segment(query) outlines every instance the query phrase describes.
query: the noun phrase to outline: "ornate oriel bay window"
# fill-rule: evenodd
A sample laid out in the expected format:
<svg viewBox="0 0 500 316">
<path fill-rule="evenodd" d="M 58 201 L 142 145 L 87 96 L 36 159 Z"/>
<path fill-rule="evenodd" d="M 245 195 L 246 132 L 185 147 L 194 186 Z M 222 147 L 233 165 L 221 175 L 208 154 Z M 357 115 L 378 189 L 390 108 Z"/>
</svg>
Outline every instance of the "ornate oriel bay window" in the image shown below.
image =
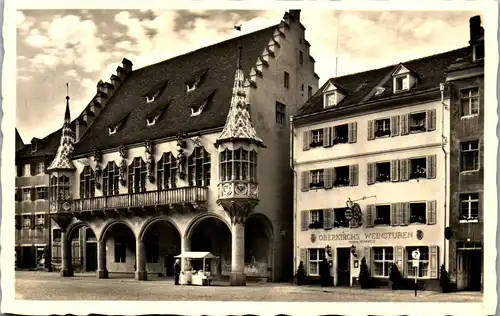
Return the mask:
<svg viewBox="0 0 500 316">
<path fill-rule="evenodd" d="M 252 182 L 257 182 L 257 153 L 254 149 L 248 151 L 242 148 L 240 148 L 233 151 L 228 149 L 226 149 L 219 154 L 220 162 L 220 181 L 240 180 Z"/>
<path fill-rule="evenodd" d="M 134 193 L 145 192 L 146 190 L 147 169 L 145 163 L 141 157 L 136 157 L 133 161 L 129 166 L 128 175 L 128 179 L 129 193 Z"/>
<path fill-rule="evenodd" d="M 80 198 L 93 198 L 95 195 L 95 176 L 94 172 L 90 166 L 85 166 L 83 170 L 80 174 Z"/>
<path fill-rule="evenodd" d="M 209 186 L 211 174 L 210 170 L 211 166 L 211 158 L 209 153 L 202 147 L 195 147 L 193 153 L 189 156 L 188 161 L 188 181 L 190 186 Z"/>
<path fill-rule="evenodd" d="M 168 152 L 163 154 L 161 159 L 157 162 L 157 185 L 159 190 L 175 188 L 177 181 L 177 163 L 175 158 L 171 152 Z"/>
<path fill-rule="evenodd" d="M 118 195 L 119 193 L 119 169 L 118 167 L 114 161 L 110 161 L 107 165 L 103 172 L 103 195 L 105 196 Z"/>
<path fill-rule="evenodd" d="M 52 197 L 58 200 L 67 200 L 71 199 L 70 192 L 70 181 L 69 177 L 62 175 L 63 176 L 55 177 L 57 176 L 52 176 L 50 182 L 50 191 L 51 197 Z"/>
</svg>

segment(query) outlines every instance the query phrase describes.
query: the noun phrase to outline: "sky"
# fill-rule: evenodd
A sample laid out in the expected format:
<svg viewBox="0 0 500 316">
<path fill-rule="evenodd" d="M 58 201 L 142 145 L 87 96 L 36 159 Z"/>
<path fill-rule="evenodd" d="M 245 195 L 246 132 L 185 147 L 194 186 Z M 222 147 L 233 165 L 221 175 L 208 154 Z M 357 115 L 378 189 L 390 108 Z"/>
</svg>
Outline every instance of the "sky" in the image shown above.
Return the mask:
<svg viewBox="0 0 500 316">
<path fill-rule="evenodd" d="M 279 23 L 286 11 L 219 11 L 211 10 L 199 11 L 103 10 L 25 10 L 16 12 L 17 30 L 17 107 L 16 126 L 26 144 L 34 137 L 42 138 L 62 126 L 65 106 L 66 83 L 69 83 L 70 104 L 72 120 L 82 111 L 96 93 L 96 85 L 99 80 L 108 81 L 124 57 L 128 58 L 136 69 L 206 46 L 240 35 L 233 27 L 241 24 L 243 34 Z M 337 76 L 373 69 L 466 46 L 469 39 L 469 18 L 477 13 L 468 11 L 442 12 L 418 11 L 361 11 L 301 10 L 301 22 L 306 28 L 305 37 L 311 45 L 310 53 L 316 61 L 315 70 L 319 77 L 320 86 L 329 78 L 336 76 L 335 59 L 338 55 Z"/>
</svg>

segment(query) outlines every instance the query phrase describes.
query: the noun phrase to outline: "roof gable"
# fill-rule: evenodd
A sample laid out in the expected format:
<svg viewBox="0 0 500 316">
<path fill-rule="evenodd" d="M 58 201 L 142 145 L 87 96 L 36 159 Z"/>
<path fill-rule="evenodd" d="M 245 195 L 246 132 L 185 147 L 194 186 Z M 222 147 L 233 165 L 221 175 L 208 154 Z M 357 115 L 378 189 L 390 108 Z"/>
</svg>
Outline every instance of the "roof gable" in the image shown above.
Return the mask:
<svg viewBox="0 0 500 316">
<path fill-rule="evenodd" d="M 393 70 L 392 76 L 396 76 L 400 75 L 409 74 L 410 72 L 411 71 L 402 64 L 399 64 L 394 71 Z"/>
</svg>

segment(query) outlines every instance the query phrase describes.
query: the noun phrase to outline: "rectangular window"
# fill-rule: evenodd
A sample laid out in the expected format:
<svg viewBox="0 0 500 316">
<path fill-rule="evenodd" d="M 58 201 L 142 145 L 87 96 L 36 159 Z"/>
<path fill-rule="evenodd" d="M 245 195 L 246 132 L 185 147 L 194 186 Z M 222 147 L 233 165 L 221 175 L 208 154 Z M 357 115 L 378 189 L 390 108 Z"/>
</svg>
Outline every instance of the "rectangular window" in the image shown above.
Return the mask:
<svg viewBox="0 0 500 316">
<path fill-rule="evenodd" d="M 475 171 L 479 170 L 479 140 L 464 142 L 461 145 L 461 171 Z"/>
<path fill-rule="evenodd" d="M 25 176 L 26 177 L 31 175 L 31 165 L 29 164 L 25 164 L 23 167 L 23 176 Z"/>
<path fill-rule="evenodd" d="M 30 201 L 31 199 L 31 188 L 23 188 L 23 201 Z"/>
<path fill-rule="evenodd" d="M 308 98 L 309 100 L 312 96 L 312 87 L 310 86 L 308 86 Z"/>
<path fill-rule="evenodd" d="M 301 51 L 299 51 L 299 61 L 300 65 L 303 65 L 304 61 L 304 53 Z"/>
<path fill-rule="evenodd" d="M 479 193 L 470 193 L 466 194 L 460 194 L 460 221 L 477 221 L 479 216 Z"/>
<path fill-rule="evenodd" d="M 336 106 L 336 92 L 332 92 L 326 96 L 326 107 Z"/>
<path fill-rule="evenodd" d="M 311 133 L 311 140 L 310 147 L 318 147 L 323 146 L 324 133 L 322 128 L 317 130 L 312 130 Z"/>
<path fill-rule="evenodd" d="M 413 260 L 412 255 L 412 251 L 419 249 L 420 254 L 418 272 L 418 277 L 427 277 L 429 272 L 429 247 L 407 247 L 406 249 L 407 261 L 406 265 L 407 273 L 407 278 L 414 278 L 417 272 L 417 268 L 413 267 L 412 260 Z"/>
<path fill-rule="evenodd" d="M 409 75 L 404 75 L 402 76 L 401 76 L 394 78 L 394 92 L 405 91 L 403 90 L 408 90 Z"/>
<path fill-rule="evenodd" d="M 124 238 L 120 236 L 116 236 L 114 242 L 115 240 L 115 243 L 114 248 L 115 246 L 114 252 L 115 262 L 118 263 L 125 263 L 126 261 L 126 244 Z"/>
<path fill-rule="evenodd" d="M 309 228 L 312 229 L 320 229 L 324 228 L 324 215 L 323 210 L 311 210 L 310 213 L 310 223 Z"/>
<path fill-rule="evenodd" d="M 375 208 L 375 216 L 374 225 L 390 225 L 391 221 L 391 206 L 389 205 L 376 205 Z"/>
<path fill-rule="evenodd" d="M 412 113 L 408 115 L 409 129 L 410 132 L 412 133 L 425 132 L 426 130 L 426 112 L 424 111 L 425 112 Z"/>
<path fill-rule="evenodd" d="M 479 112 L 479 90 L 478 86 L 473 88 L 461 90 L 461 95 L 460 97 L 462 113 L 462 117 L 477 115 Z"/>
<path fill-rule="evenodd" d="M 392 247 L 372 247 L 373 254 L 374 276 L 379 277 L 389 277 L 390 267 L 394 261 L 394 253 Z"/>
<path fill-rule="evenodd" d="M 311 176 L 310 183 L 310 187 L 311 189 L 318 188 L 323 188 L 324 186 L 324 169 L 320 169 L 318 170 L 311 170 L 310 174 Z"/>
<path fill-rule="evenodd" d="M 29 215 L 23 215 L 23 219 L 22 228 L 25 229 L 31 229 L 31 216 Z"/>
<path fill-rule="evenodd" d="M 36 190 L 36 200 L 46 200 L 48 198 L 47 193 L 47 188 L 45 187 L 37 187 Z"/>
<path fill-rule="evenodd" d="M 410 179 L 413 179 L 426 178 L 426 164 L 427 162 L 426 157 L 421 157 L 419 158 L 414 158 L 410 159 Z"/>
<path fill-rule="evenodd" d="M 276 115 L 276 123 L 280 124 L 281 125 L 285 125 L 286 123 L 286 107 L 285 105 L 281 103 L 276 101 L 275 109 Z"/>
<path fill-rule="evenodd" d="M 44 214 L 37 214 L 36 217 L 36 224 L 37 228 L 43 228 L 45 223 L 44 218 L 45 220 L 45 218 Z"/>
<path fill-rule="evenodd" d="M 484 59 L 485 56 L 484 43 L 475 45 L 473 47 L 473 60 L 475 61 L 479 60 Z"/>
<path fill-rule="evenodd" d="M 53 241 L 60 241 L 61 239 L 61 230 L 59 229 L 54 229 L 53 232 Z"/>
<path fill-rule="evenodd" d="M 36 173 L 39 174 L 44 174 L 45 172 L 45 163 L 41 162 L 37 164 L 37 168 Z"/>
<path fill-rule="evenodd" d="M 381 137 L 388 136 L 391 134 L 390 125 L 390 118 L 386 118 L 384 119 L 380 119 L 375 121 L 375 137 L 379 138 Z"/>
<path fill-rule="evenodd" d="M 424 202 L 420 202 L 416 203 L 410 203 L 410 216 L 409 223 L 417 223 L 426 224 L 426 203 Z"/>
<path fill-rule="evenodd" d="M 347 124 L 343 124 L 334 127 L 334 133 L 333 144 L 335 145 L 337 144 L 348 143 L 349 139 L 349 125 Z"/>
<path fill-rule="evenodd" d="M 338 208 L 334 209 L 334 220 L 333 227 L 337 228 L 340 227 L 349 227 L 349 220 L 347 220 L 345 216 L 345 212 L 347 208 Z"/>
<path fill-rule="evenodd" d="M 376 182 L 386 182 L 391 180 L 391 166 L 390 162 L 378 162 L 380 163 L 376 163 Z"/>
<path fill-rule="evenodd" d="M 309 275 L 319 275 L 319 267 L 320 263 L 325 257 L 325 250 L 324 248 L 321 248 L 317 249 L 309 249 L 309 260 L 308 264 L 309 268 Z"/>
<path fill-rule="evenodd" d="M 287 90 L 289 88 L 290 84 L 290 77 L 289 73 L 285 71 L 284 74 L 284 86 Z"/>
<path fill-rule="evenodd" d="M 335 176 L 334 183 L 333 182 L 334 187 L 340 187 L 349 186 L 350 184 L 349 177 L 350 173 L 349 170 L 349 166 L 340 166 L 342 167 L 338 167 L 334 168 L 335 172 Z"/>
</svg>

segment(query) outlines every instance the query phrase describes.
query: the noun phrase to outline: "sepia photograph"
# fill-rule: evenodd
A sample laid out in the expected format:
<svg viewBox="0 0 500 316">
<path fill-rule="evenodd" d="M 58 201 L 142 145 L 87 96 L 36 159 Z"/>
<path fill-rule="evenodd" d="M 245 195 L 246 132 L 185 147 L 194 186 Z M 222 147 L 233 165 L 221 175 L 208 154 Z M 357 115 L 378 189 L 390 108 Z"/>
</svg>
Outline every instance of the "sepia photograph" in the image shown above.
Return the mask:
<svg viewBox="0 0 500 316">
<path fill-rule="evenodd" d="M 498 4 L 416 6 L 408 9 L 401 5 L 355 5 L 312 9 L 303 3 L 253 6 L 241 3 L 233 7 L 198 7 L 193 3 L 178 7 L 100 5 L 92 8 L 79 1 L 69 7 L 48 7 L 8 4 L 4 16 L 2 191 L 2 313 L 39 314 L 138 313 L 221 314 L 238 313 L 315 315 L 324 314 L 412 313 L 482 315 L 493 314 L 496 308 L 497 154 L 497 126 Z"/>
</svg>

